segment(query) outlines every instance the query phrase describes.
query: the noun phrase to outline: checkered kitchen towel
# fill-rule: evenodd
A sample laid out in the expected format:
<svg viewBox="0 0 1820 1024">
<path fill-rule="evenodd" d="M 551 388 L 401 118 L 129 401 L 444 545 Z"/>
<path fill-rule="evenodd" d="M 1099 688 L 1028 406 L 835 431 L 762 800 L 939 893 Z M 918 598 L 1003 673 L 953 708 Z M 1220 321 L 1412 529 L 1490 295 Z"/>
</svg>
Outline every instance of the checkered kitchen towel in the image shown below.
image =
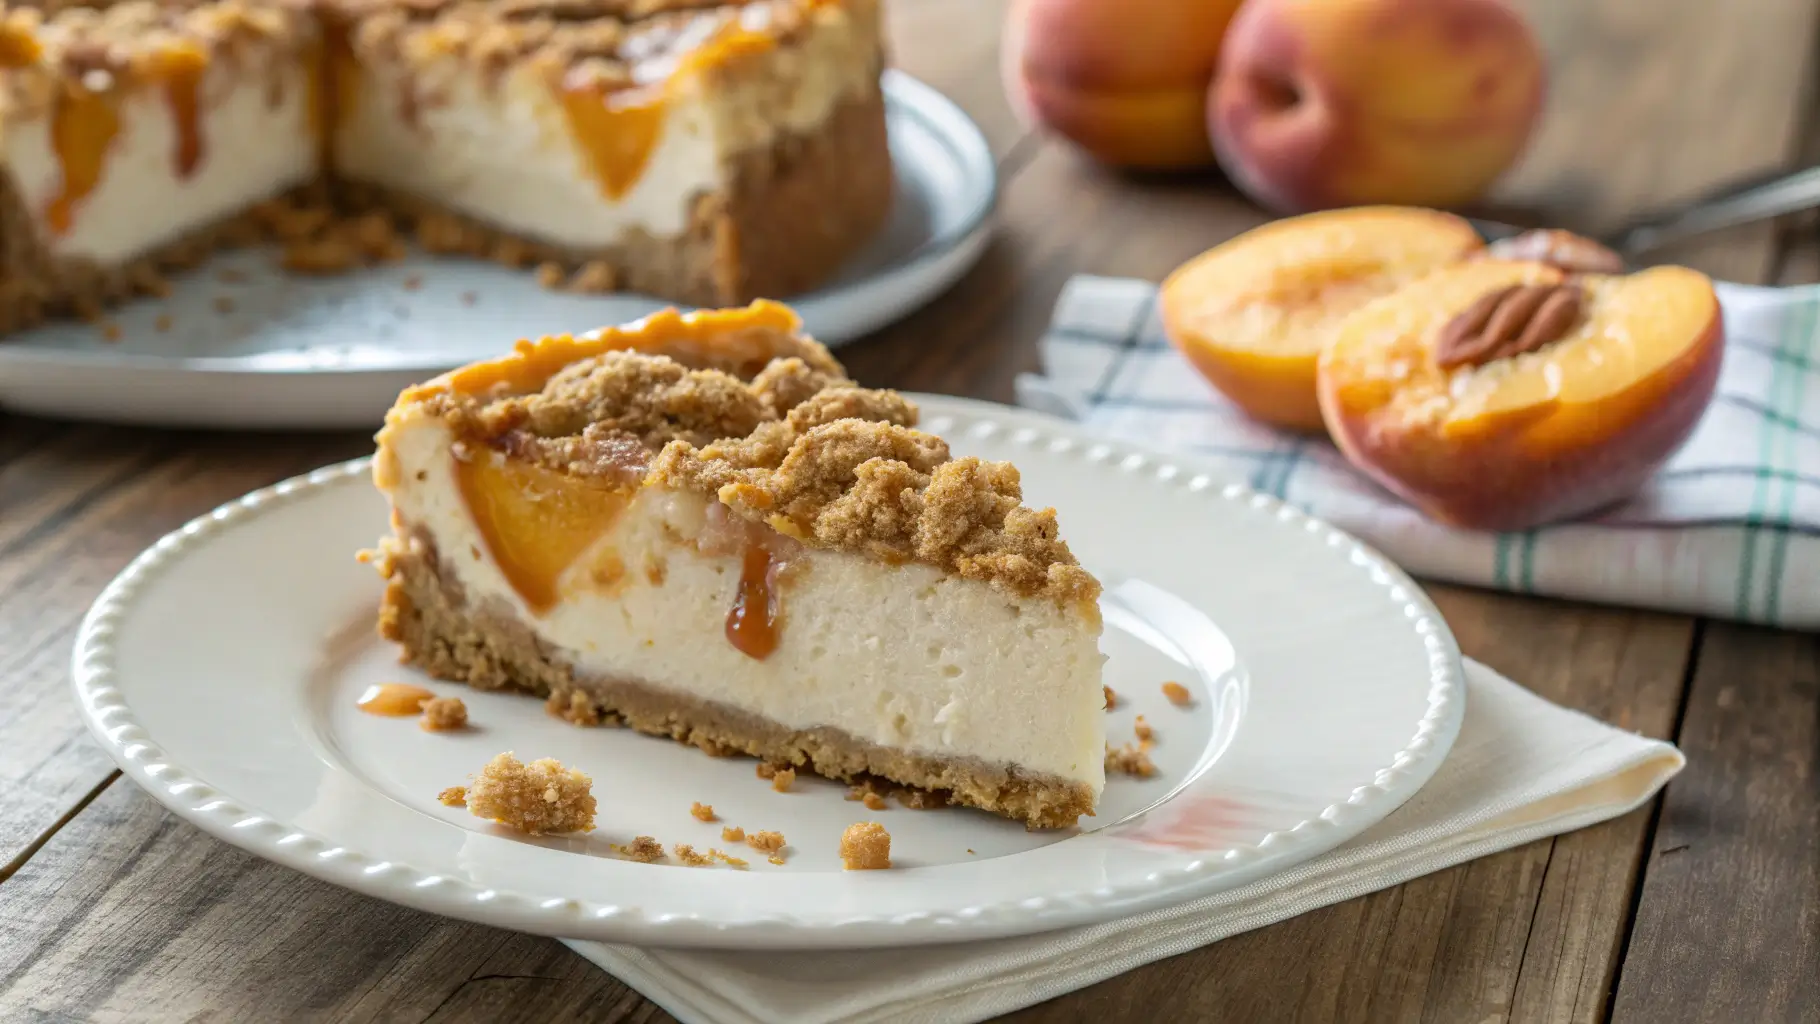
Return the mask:
<svg viewBox="0 0 1820 1024">
<path fill-rule="evenodd" d="M 1135 280 L 1077 276 L 1066 285 L 1042 345 L 1043 373 L 1018 380 L 1019 402 L 1029 407 L 1073 418 L 1109 435 L 1199 453 L 1236 481 L 1282 498 L 1363 538 L 1418 577 L 1618 605 L 1672 610 L 1799 629 L 1820 629 L 1820 286 L 1785 289 L 1720 284 L 1728 341 L 1716 398 L 1691 440 L 1641 495 L 1595 518 L 1521 533 L 1486 533 L 1451 529 L 1428 520 L 1355 473 L 1329 442 L 1288 436 L 1248 420 L 1211 388 L 1166 342 L 1156 313 L 1154 284 Z"/>
</svg>

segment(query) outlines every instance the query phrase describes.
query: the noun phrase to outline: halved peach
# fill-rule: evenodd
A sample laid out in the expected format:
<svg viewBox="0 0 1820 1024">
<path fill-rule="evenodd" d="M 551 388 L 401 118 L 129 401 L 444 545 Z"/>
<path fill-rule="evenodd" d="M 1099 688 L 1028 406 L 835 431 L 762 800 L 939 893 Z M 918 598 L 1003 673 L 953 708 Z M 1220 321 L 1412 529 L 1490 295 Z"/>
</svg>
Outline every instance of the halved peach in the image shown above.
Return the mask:
<svg viewBox="0 0 1820 1024">
<path fill-rule="evenodd" d="M 1454 262 L 1481 247 L 1481 238 L 1464 219 L 1437 211 L 1398 207 L 1365 207 L 1300 216 L 1272 222 L 1210 249 L 1176 269 L 1163 283 L 1159 304 L 1165 333 L 1202 375 L 1246 413 L 1261 421 L 1297 431 L 1319 431 L 1323 426 L 1315 388 L 1317 358 L 1338 325 L 1357 308 L 1438 267 Z"/>
<path fill-rule="evenodd" d="M 1556 267 L 1534 262 L 1472 260 L 1438 271 L 1358 310 L 1342 324 L 1319 363 L 1320 404 L 1331 436 L 1356 467 L 1437 521 L 1468 528 L 1520 530 L 1593 512 L 1632 495 L 1685 442 L 1712 398 L 1721 361 L 1724 328 L 1711 280 L 1692 270 L 1668 265 L 1626 276 L 1568 275 Z M 1487 297 L 1513 285 L 1564 285 L 1582 289 L 1579 315 L 1559 338 L 1530 352 L 1444 369 L 1436 362 L 1436 343 L 1452 320 Z"/>
<path fill-rule="evenodd" d="M 572 475 L 483 448 L 455 461 L 457 486 L 485 544 L 502 573 L 534 613 L 542 613 L 554 605 L 560 596 L 559 583 L 566 570 L 591 549 L 614 524 L 631 497 L 629 489 L 600 480 Z M 465 557 L 465 552 L 444 552 L 446 557 Z M 616 582 L 616 578 L 597 581 L 606 586 Z"/>
</svg>

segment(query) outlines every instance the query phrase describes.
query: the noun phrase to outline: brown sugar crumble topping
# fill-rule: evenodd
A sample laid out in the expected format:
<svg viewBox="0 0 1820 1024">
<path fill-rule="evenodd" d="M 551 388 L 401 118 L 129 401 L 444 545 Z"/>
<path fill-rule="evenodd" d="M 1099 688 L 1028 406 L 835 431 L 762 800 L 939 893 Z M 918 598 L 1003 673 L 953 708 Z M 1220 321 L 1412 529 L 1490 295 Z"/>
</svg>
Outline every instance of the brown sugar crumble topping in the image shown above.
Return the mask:
<svg viewBox="0 0 1820 1024">
<path fill-rule="evenodd" d="M 698 820 L 705 822 L 712 822 L 716 820 L 716 816 L 712 806 L 693 801 L 690 811 L 691 815 Z"/>
<path fill-rule="evenodd" d="M 1181 683 L 1170 681 L 1162 684 L 1162 691 L 1166 698 L 1174 705 L 1178 707 L 1185 707 L 1190 705 L 1193 699 L 1191 693 Z"/>
<path fill-rule="evenodd" d="M 1092 606 L 1101 590 L 1059 537 L 1054 509 L 1034 510 L 1022 504 L 1021 478 L 1012 464 L 953 457 L 945 440 L 913 429 L 919 415 L 914 404 L 895 392 L 857 387 L 823 346 L 801 334 L 765 327 L 703 341 L 652 344 L 661 351 L 610 350 L 569 363 L 525 394 L 502 393 L 504 382 L 479 395 L 441 390 L 421 400 L 459 434 L 561 472 L 586 474 L 605 464 L 669 487 L 715 496 L 729 513 L 814 547 L 855 552 L 895 563 L 918 562 L 1025 597 L 1044 596 L 1062 603 Z"/>
<path fill-rule="evenodd" d="M 665 852 L 661 844 L 649 836 L 636 836 L 632 843 L 623 845 L 617 844 L 609 845 L 612 851 L 631 860 L 641 863 L 653 863 L 665 858 Z"/>
<path fill-rule="evenodd" d="M 496 756 L 471 780 L 466 801 L 471 813 L 529 834 L 584 832 L 593 830 L 597 804 L 591 792 L 592 781 L 588 775 L 546 758 L 523 764 L 509 751 Z"/>
<path fill-rule="evenodd" d="M 468 714 L 464 703 L 460 698 L 448 697 L 438 697 L 425 701 L 421 706 L 420 727 L 427 731 L 450 731 L 464 728 L 468 722 Z"/>
<path fill-rule="evenodd" d="M 841 837 L 839 850 L 845 870 L 877 870 L 890 868 L 890 835 L 882 825 L 874 822 L 861 822 L 849 826 Z"/>
<path fill-rule="evenodd" d="M 438 801 L 445 806 L 454 807 L 465 807 L 467 802 L 467 787 L 455 786 L 446 788 L 438 794 Z"/>
</svg>

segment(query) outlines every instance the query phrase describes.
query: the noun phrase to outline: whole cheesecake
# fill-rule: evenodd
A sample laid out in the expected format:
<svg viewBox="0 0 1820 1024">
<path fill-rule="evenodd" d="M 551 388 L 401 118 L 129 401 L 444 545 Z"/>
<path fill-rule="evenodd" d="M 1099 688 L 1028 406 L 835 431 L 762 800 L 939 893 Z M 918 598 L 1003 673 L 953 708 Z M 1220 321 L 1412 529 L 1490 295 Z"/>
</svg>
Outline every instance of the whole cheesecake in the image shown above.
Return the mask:
<svg viewBox="0 0 1820 1024">
<path fill-rule="evenodd" d="M 0 7 L 0 332 L 163 289 L 162 273 L 190 265 L 220 246 L 276 237 L 292 270 L 318 271 L 403 253 L 388 224 L 432 251 L 487 257 L 538 270 L 546 283 L 590 291 L 631 290 L 690 305 L 727 305 L 815 288 L 885 223 L 893 189 L 880 78 L 885 55 L 875 0 L 126 0 L 122 2 L 10 4 Z M 327 217 L 347 218 L 353 227 L 325 244 Z"/>
<path fill-rule="evenodd" d="M 391 501 L 394 531 L 371 556 L 388 582 L 380 626 L 412 663 L 439 678 L 544 696 L 554 712 L 582 725 L 611 720 L 723 754 L 740 753 L 850 781 L 877 777 L 1045 828 L 1068 826 L 1093 810 L 1105 780 L 1098 584 L 1060 540 L 1054 511 L 1024 507 L 1014 466 L 952 456 L 943 440 L 915 429 L 916 407 L 897 393 L 859 388 L 786 306 L 762 301 L 741 309 L 659 314 L 624 327 L 522 343 L 509 357 L 469 366 L 402 393 L 379 436 L 374 480 Z"/>
</svg>

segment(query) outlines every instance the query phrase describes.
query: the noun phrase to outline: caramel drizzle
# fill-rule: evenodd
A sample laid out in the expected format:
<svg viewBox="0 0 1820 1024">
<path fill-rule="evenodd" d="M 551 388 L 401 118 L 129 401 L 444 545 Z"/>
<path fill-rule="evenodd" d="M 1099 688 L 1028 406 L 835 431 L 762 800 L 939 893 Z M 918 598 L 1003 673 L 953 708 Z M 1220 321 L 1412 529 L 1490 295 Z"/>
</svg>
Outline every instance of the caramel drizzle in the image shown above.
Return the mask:
<svg viewBox="0 0 1820 1024">
<path fill-rule="evenodd" d="M 53 235 L 64 236 L 72 230 L 77 209 L 99 185 L 107 154 L 119 132 L 120 120 L 113 97 L 78 88 L 64 93 L 57 102 L 50 125 L 52 146 L 58 162 L 61 179 L 58 189 L 46 206 L 45 219 Z"/>
<path fill-rule="evenodd" d="M 747 544 L 743 554 L 742 571 L 734 602 L 727 616 L 725 630 L 728 641 L 741 652 L 757 660 L 765 660 L 778 646 L 778 573 L 784 565 L 765 544 Z"/>
<path fill-rule="evenodd" d="M 357 702 L 357 708 L 371 714 L 392 717 L 401 717 L 419 714 L 423 703 L 435 697 L 434 693 L 424 687 L 402 683 L 386 683 L 368 687 Z"/>
</svg>

